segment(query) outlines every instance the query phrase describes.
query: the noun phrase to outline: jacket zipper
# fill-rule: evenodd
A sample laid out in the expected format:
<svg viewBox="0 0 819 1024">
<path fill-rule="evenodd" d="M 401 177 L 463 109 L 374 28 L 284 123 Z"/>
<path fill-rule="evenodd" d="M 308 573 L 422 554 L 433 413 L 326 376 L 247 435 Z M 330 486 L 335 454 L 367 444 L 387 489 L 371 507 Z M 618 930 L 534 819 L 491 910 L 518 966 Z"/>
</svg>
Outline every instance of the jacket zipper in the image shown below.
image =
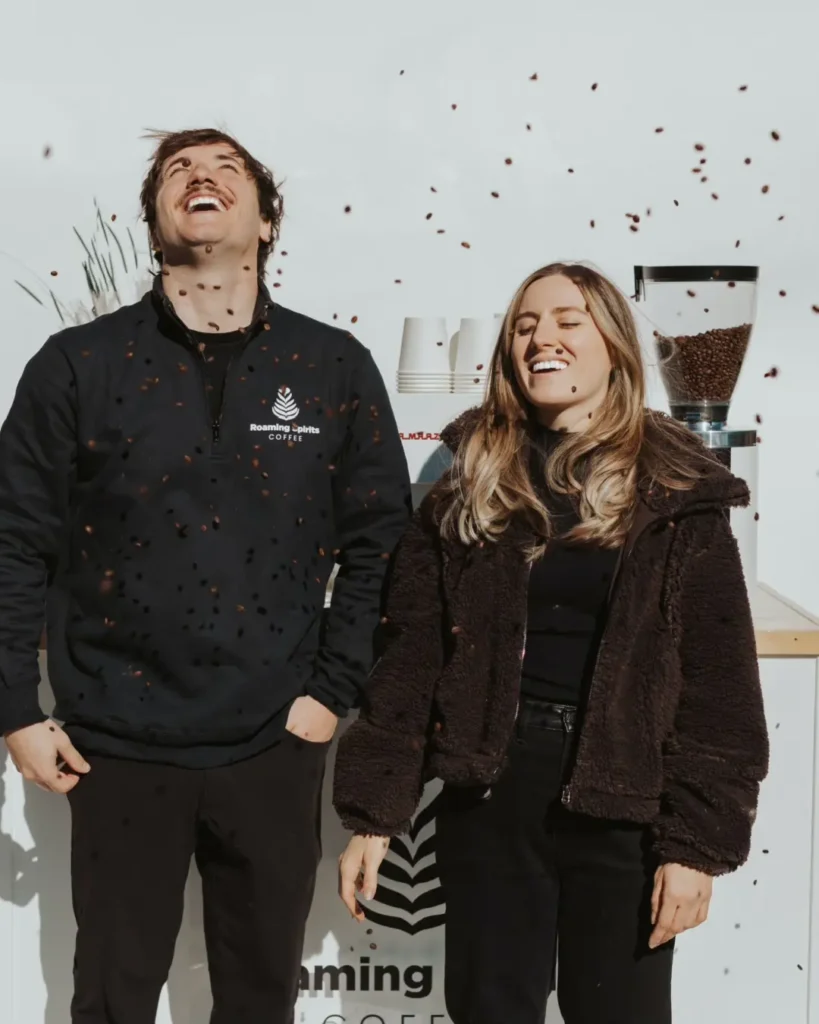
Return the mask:
<svg viewBox="0 0 819 1024">
<path fill-rule="evenodd" d="M 518 661 L 519 666 L 518 693 L 512 727 L 513 733 L 519 718 L 521 703 L 520 693 L 523 671 L 523 664 L 528 636 L 528 601 L 527 603 L 527 609 L 524 617 L 523 638 Z M 528 590 L 528 581 L 531 577 L 532 563 L 529 562 L 527 572 L 527 592 Z M 500 772 L 500 765 L 493 770 L 493 778 L 496 778 Z"/>
<path fill-rule="evenodd" d="M 236 351 L 234 351 L 229 360 L 225 372 L 217 415 L 212 424 L 212 435 L 213 445 L 217 447 L 221 438 L 221 429 L 231 371 L 234 365 L 236 358 Z M 249 340 L 244 342 L 241 347 L 241 352 L 243 352 Z"/>
<path fill-rule="evenodd" d="M 232 354 L 226 368 L 218 412 L 216 419 L 211 421 L 209 411 L 210 407 L 204 370 L 205 360 L 204 354 L 194 343 L 188 328 L 177 314 L 170 300 L 163 294 L 163 304 L 166 311 L 182 330 L 189 348 L 195 353 L 198 360 L 198 369 L 204 402 L 204 408 L 211 432 L 212 446 L 216 447 L 221 439 L 221 428 L 223 420 L 230 374 L 236 359 L 236 351 Z M 264 303 L 258 316 L 254 317 L 246 331 L 246 336 L 238 350 L 243 353 L 252 338 L 254 329 L 259 320 L 265 317 L 269 309 L 269 303 Z"/>
<path fill-rule="evenodd" d="M 196 353 L 198 364 L 197 372 L 199 376 L 204 403 L 204 407 L 207 419 L 210 421 L 210 406 L 206 383 L 205 371 L 204 370 L 205 360 L 204 353 L 199 350 L 193 343 L 192 339 L 188 333 L 187 337 L 190 344 Z M 216 445 L 220 438 L 220 423 L 218 418 L 210 423 L 212 443 L 212 447 Z"/>
<path fill-rule="evenodd" d="M 610 629 L 609 612 L 612 606 L 614 594 L 622 574 L 623 565 L 632 552 L 639 538 L 649 524 L 647 523 L 639 533 L 631 539 L 631 544 L 626 552 L 627 539 L 621 547 L 607 596 L 606 609 L 606 623 L 596 653 L 585 701 L 582 709 L 578 708 L 578 737 L 575 749 L 575 761 L 569 774 L 568 782 L 562 787 L 561 796 L 561 804 L 570 809 L 572 794 L 572 778 L 576 756 L 580 743 L 580 723 L 583 717 L 582 712 L 588 704 L 593 691 L 600 657 Z"/>
<path fill-rule="evenodd" d="M 523 636 L 522 646 L 519 658 L 519 665 L 520 667 L 518 685 L 518 695 L 517 699 L 513 726 L 517 723 L 519 717 L 521 704 L 520 691 L 522 683 L 523 669 L 524 658 L 528 640 L 528 596 L 526 610 L 524 617 Z M 531 560 L 528 564 L 527 575 L 527 596 L 531 577 L 532 569 Z"/>
</svg>

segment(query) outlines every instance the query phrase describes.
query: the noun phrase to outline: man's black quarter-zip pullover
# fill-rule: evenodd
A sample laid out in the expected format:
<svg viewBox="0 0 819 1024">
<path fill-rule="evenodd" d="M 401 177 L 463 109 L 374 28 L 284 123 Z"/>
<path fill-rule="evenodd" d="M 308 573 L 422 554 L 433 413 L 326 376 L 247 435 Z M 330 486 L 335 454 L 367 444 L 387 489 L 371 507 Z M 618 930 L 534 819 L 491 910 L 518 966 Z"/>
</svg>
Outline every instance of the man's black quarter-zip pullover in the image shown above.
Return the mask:
<svg viewBox="0 0 819 1024">
<path fill-rule="evenodd" d="M 43 720 L 37 698 L 37 648 L 47 604 L 49 677 L 58 703 L 54 712 L 81 750 L 192 767 L 215 766 L 253 755 L 279 738 L 292 700 L 307 693 L 341 715 L 353 704 L 368 672 L 386 562 L 409 518 L 410 490 L 405 458 L 382 379 L 369 352 L 350 335 L 274 304 L 261 287 L 254 315 L 231 357 L 217 414 L 210 412 L 203 353 L 163 292 L 161 276 L 141 302 L 52 337 L 27 365 L 0 436 L 0 733 Z M 325 587 L 335 562 L 340 565 L 328 618 L 321 628 Z"/>
</svg>

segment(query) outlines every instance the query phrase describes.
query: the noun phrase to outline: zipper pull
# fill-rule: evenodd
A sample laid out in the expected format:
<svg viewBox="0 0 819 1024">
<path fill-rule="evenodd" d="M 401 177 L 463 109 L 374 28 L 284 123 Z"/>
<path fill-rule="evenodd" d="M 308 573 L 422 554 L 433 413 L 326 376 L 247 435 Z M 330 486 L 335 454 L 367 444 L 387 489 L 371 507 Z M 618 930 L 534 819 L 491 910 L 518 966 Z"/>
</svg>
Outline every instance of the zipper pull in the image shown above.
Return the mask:
<svg viewBox="0 0 819 1024">
<path fill-rule="evenodd" d="M 212 425 L 212 434 L 214 443 L 218 443 L 220 439 L 220 425 L 218 421 L 214 421 Z"/>
</svg>

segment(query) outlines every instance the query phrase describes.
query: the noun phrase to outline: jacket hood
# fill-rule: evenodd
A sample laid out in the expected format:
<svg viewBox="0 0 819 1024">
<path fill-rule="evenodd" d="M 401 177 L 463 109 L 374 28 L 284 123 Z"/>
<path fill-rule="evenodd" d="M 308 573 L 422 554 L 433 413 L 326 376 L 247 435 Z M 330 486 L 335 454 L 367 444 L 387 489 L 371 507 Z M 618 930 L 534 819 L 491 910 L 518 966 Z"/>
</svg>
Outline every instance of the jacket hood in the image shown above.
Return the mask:
<svg viewBox="0 0 819 1024">
<path fill-rule="evenodd" d="M 646 480 L 638 484 L 641 501 L 654 516 L 665 517 L 706 508 L 720 507 L 727 508 L 748 506 L 750 499 L 750 491 L 745 481 L 737 477 L 721 463 L 710 457 L 692 430 L 686 435 L 692 454 L 702 456 L 702 469 L 700 478 L 693 487 L 686 490 L 667 490 Z M 462 413 L 441 431 L 441 441 L 454 453 L 464 441 L 475 431 L 483 415 L 482 407 L 476 405 Z M 646 433 L 661 438 L 665 432 L 669 435 L 675 423 L 670 416 L 657 410 L 646 409 Z"/>
</svg>

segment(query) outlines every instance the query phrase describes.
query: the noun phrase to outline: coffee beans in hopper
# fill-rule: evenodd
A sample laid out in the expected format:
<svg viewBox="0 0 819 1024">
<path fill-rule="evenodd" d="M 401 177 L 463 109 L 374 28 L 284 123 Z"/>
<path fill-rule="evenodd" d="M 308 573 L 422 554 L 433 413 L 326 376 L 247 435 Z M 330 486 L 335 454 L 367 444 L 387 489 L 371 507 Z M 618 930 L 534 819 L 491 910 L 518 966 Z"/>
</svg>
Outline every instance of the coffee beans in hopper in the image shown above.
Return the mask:
<svg viewBox="0 0 819 1024">
<path fill-rule="evenodd" d="M 749 323 L 733 327 L 714 329 L 699 334 L 670 337 L 658 335 L 656 341 L 662 376 L 671 402 L 699 401 L 727 402 L 731 400 L 750 340 L 752 327 Z"/>
</svg>

